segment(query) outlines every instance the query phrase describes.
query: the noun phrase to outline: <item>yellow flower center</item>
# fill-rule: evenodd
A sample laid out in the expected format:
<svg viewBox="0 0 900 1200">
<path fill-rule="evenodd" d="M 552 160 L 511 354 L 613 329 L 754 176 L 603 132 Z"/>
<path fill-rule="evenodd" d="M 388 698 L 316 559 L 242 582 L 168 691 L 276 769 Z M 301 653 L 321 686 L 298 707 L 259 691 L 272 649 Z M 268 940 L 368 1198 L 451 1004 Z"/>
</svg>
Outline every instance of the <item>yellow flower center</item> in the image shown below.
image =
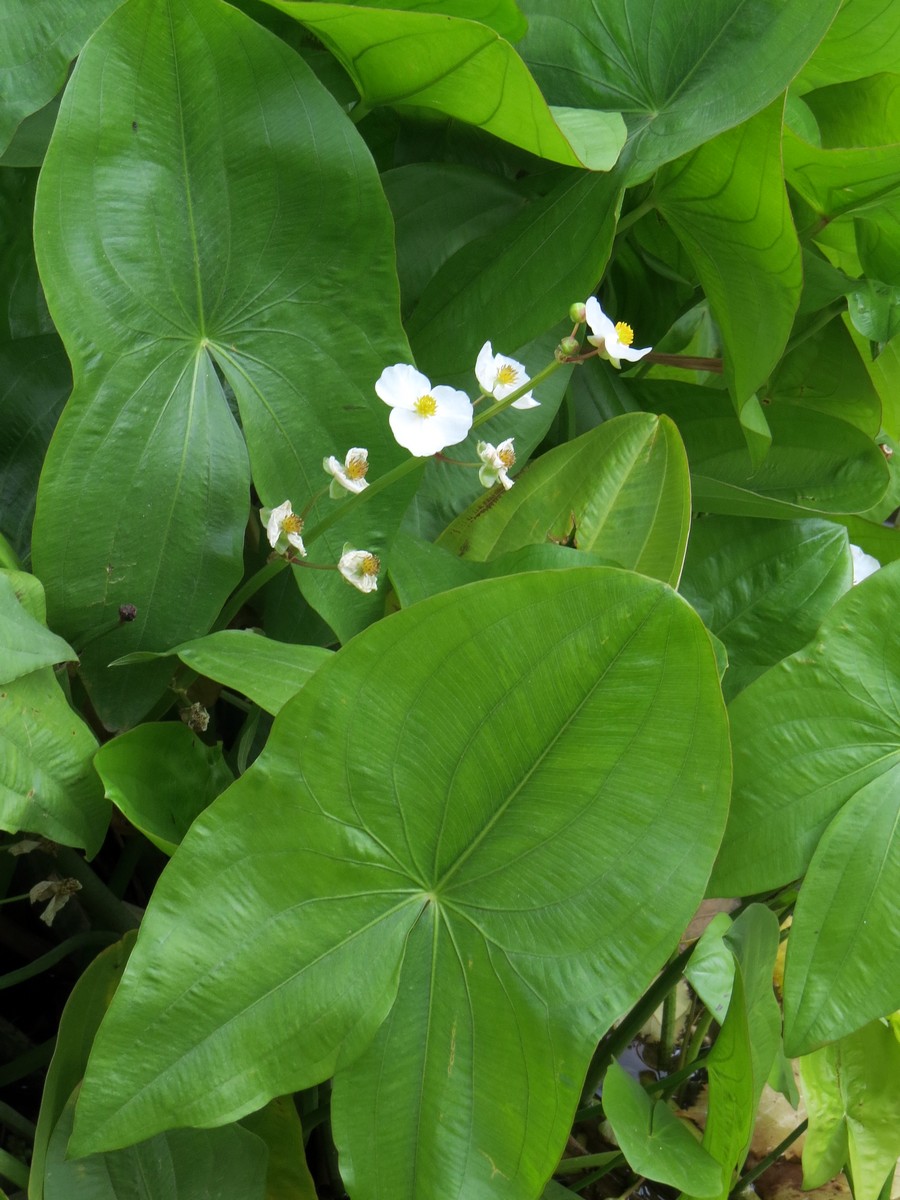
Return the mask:
<svg viewBox="0 0 900 1200">
<path fill-rule="evenodd" d="M 364 478 L 367 473 L 369 465 L 367 459 L 358 455 L 348 459 L 345 468 L 347 476 L 353 480 Z"/>
<path fill-rule="evenodd" d="M 298 534 L 302 532 L 303 526 L 303 519 L 298 515 L 292 513 L 284 518 L 281 523 L 281 528 L 284 533 L 293 533 Z"/>
<path fill-rule="evenodd" d="M 504 448 L 499 450 L 498 451 L 498 456 L 504 467 L 509 468 L 515 464 L 516 458 L 514 451 L 510 448 Z"/>
<path fill-rule="evenodd" d="M 632 328 L 626 322 L 617 322 L 615 326 L 615 331 L 620 343 L 625 346 L 629 346 L 633 345 L 634 335 Z"/>
<path fill-rule="evenodd" d="M 377 576 L 380 570 L 380 561 L 378 557 L 372 554 L 367 554 L 365 558 L 361 561 L 359 568 L 359 573 L 363 576 Z"/>
<path fill-rule="evenodd" d="M 514 384 L 518 378 L 518 373 L 515 367 L 509 364 L 502 365 L 497 373 L 497 383 L 505 385 Z"/>
<path fill-rule="evenodd" d="M 433 396 L 429 394 L 425 394 L 416 400 L 413 407 L 415 412 L 422 417 L 426 418 L 435 415 L 437 408 L 437 404 Z"/>
</svg>

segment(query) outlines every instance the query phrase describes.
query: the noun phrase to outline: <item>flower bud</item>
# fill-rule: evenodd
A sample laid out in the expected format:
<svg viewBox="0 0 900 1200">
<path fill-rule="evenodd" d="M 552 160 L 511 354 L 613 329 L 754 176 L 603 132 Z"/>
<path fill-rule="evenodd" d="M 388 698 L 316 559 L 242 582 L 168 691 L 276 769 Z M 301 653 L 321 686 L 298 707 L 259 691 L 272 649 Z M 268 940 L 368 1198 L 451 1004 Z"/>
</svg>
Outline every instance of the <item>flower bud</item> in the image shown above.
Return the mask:
<svg viewBox="0 0 900 1200">
<path fill-rule="evenodd" d="M 585 323 L 586 319 L 586 305 L 582 302 L 578 302 L 571 305 L 569 311 L 569 317 L 574 323 L 579 324 Z"/>
<path fill-rule="evenodd" d="M 577 340 L 573 337 L 569 336 L 562 339 L 559 345 L 559 353 L 564 357 L 571 356 L 577 354 L 580 348 Z"/>
</svg>

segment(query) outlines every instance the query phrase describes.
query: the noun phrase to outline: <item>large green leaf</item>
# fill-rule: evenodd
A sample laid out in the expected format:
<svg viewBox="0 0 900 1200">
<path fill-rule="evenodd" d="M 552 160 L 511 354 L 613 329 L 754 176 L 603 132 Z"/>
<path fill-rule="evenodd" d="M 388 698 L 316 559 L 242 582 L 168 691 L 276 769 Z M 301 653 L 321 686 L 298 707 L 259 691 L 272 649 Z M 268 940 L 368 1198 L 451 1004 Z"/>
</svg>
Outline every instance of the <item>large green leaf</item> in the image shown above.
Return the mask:
<svg viewBox="0 0 900 1200">
<path fill-rule="evenodd" d="M 891 0 L 844 0 L 837 15 L 817 49 L 800 73 L 794 86 L 801 93 L 826 85 L 895 69 L 900 55 L 900 13 Z"/>
<path fill-rule="evenodd" d="M 424 601 L 367 630 L 325 664 L 277 717 L 266 749 L 250 770 L 197 820 L 161 880 L 145 917 L 140 946 L 97 1041 L 80 1105 L 78 1152 L 120 1145 L 175 1124 L 220 1124 L 280 1094 L 337 1072 L 334 1121 L 346 1178 L 355 1198 L 534 1197 L 558 1161 L 596 1036 L 637 998 L 672 950 L 705 882 L 728 798 L 727 730 L 709 638 L 691 609 L 666 586 L 628 572 L 588 568 L 486 581 Z"/>
<path fill-rule="evenodd" d="M 16 588 L 18 573 L 0 571 L 0 684 L 6 684 L 26 674 L 59 663 L 77 661 L 77 656 L 68 644 L 35 619 L 21 603 Z"/>
<path fill-rule="evenodd" d="M 852 1172 L 854 1196 L 861 1200 L 876 1200 L 894 1168 L 900 1152 L 900 1045 L 890 1025 L 875 1021 L 852 1035 L 800 1059 L 801 1086 L 810 1121 L 803 1154 L 803 1188 L 819 1188 L 847 1164 Z"/>
<path fill-rule="evenodd" d="M 92 856 L 99 849 L 107 828 L 110 810 L 92 765 L 97 742 L 84 722 L 70 707 L 50 666 L 18 678 L 0 689 L 0 827 L 8 832 L 31 831 L 63 844 L 82 847 Z"/>
<path fill-rule="evenodd" d="M 690 487 L 684 448 L 672 422 L 643 413 L 622 415 L 540 457 L 520 478 L 515 487 L 502 497 L 490 492 L 459 516 L 443 534 L 439 544 L 478 561 L 550 540 L 575 542 L 578 548 L 599 554 L 611 562 L 676 585 L 681 572 L 690 521 Z"/>
<path fill-rule="evenodd" d="M 791 1056 L 800 1055 L 858 1029 L 872 1019 L 890 1014 L 900 1007 L 900 973 L 897 968 L 898 941 L 895 917 L 900 881 L 900 797 L 895 770 L 872 780 L 848 801 L 828 826 L 813 856 L 797 904 L 788 944 L 784 984 L 785 1048 Z"/>
<path fill-rule="evenodd" d="M 61 1116 L 48 1146 L 44 1192 L 45 1200 L 189 1200 L 266 1200 L 267 1149 L 262 1139 L 237 1124 L 214 1130 L 178 1129 L 129 1148 L 76 1161 L 66 1158 L 66 1151 L 73 1124 L 76 1092 Z"/>
<path fill-rule="evenodd" d="M 317 1200 L 316 1190 L 306 1160 L 303 1129 L 293 1096 L 276 1098 L 262 1109 L 244 1118 L 241 1124 L 265 1142 L 268 1150 L 265 1200 Z"/>
<path fill-rule="evenodd" d="M 177 722 L 145 723 L 105 743 L 95 756 L 94 765 L 103 782 L 106 795 L 132 823 L 166 854 L 172 855 L 193 821 L 234 778 L 224 759 L 220 746 L 206 746 L 185 724 Z"/>
<path fill-rule="evenodd" d="M 379 474 L 404 457 L 388 433 L 386 411 L 371 389 L 384 364 L 409 357 L 399 325 L 389 214 L 371 159 L 341 111 L 294 52 L 237 11 L 215 0 L 128 0 L 89 42 L 73 74 L 42 174 L 37 206 L 38 256 L 50 306 L 74 364 L 76 387 L 47 458 L 35 531 L 35 560 L 44 568 L 52 622 L 70 637 L 103 628 L 122 602 L 137 604 L 138 618 L 123 631 L 94 639 L 82 662 L 100 714 L 113 725 L 136 720 L 165 683 L 165 665 L 106 672 L 106 663 L 129 650 L 170 644 L 206 632 L 241 571 L 242 534 L 249 512 L 248 456 L 216 373 L 221 370 L 236 394 L 257 492 L 269 506 L 291 497 L 298 511 L 322 485 L 322 456 L 366 444 Z M 319 561 L 336 561 L 345 538 L 383 553 L 409 495 L 400 485 L 343 520 L 314 547 Z M 378 597 L 361 597 L 334 572 L 307 571 L 301 583 L 341 635 L 348 636 L 378 612 Z M 72 497 L 81 498 L 78 523 L 71 521 Z"/>
<path fill-rule="evenodd" d="M 800 299 L 803 275 L 800 248 L 790 213 L 781 167 L 782 100 L 778 100 L 753 119 L 708 141 L 690 155 L 665 167 L 658 175 L 653 199 L 690 255 L 723 338 L 725 376 L 738 414 L 742 413 L 783 354 Z M 756 462 L 765 456 L 760 439 L 751 435 L 749 443 Z"/>
<path fill-rule="evenodd" d="M 218 631 L 175 647 L 166 653 L 136 652 L 134 661 L 147 661 L 174 655 L 197 672 L 243 693 L 273 716 L 305 683 L 314 671 L 329 657 L 331 652 L 319 646 L 286 643 L 262 636 L 253 630 L 227 629 Z"/>
<path fill-rule="evenodd" d="M 837 218 L 863 212 L 868 216 L 886 205 L 895 211 L 900 201 L 900 145 L 838 149 L 824 149 L 809 144 L 786 128 L 783 145 L 786 180 L 813 209 L 821 226 Z"/>
<path fill-rule="evenodd" d="M 703 618 L 705 625 L 724 642 L 728 653 L 728 670 L 722 684 L 728 701 L 769 667 L 805 645 L 814 634 L 822 618 L 851 584 L 851 567 L 845 534 L 841 526 L 821 520 L 775 521 L 707 515 L 694 520 L 679 589 Z"/>
<path fill-rule="evenodd" d="M 521 49 L 550 102 L 618 111 L 625 116 L 630 138 L 624 155 L 634 183 L 649 177 L 659 165 L 678 157 L 759 112 L 781 93 L 821 40 L 839 6 L 839 0 L 828 0 L 811 9 L 806 0 L 708 0 L 690 13 L 690 31 L 686 31 L 684 6 L 677 0 L 665 0 L 652 4 L 635 0 L 527 0 L 523 5 L 530 27 Z"/>
<path fill-rule="evenodd" d="M 721 393 L 687 384 L 661 382 L 629 385 L 644 407 L 668 414 L 675 422 L 684 441 L 690 465 L 693 502 L 696 510 L 742 516 L 784 518 L 864 512 L 879 501 L 889 482 L 888 466 L 875 442 L 852 424 L 786 403 L 765 409 L 774 440 L 771 449 L 760 469 L 755 469 L 738 421 Z"/>
<path fill-rule="evenodd" d="M 785 884 L 804 872 L 825 829 L 845 803 L 882 775 L 896 781 L 900 767 L 900 713 L 897 708 L 900 636 L 894 616 L 900 595 L 900 565 L 892 564 L 881 569 L 842 598 L 823 622 L 814 641 L 761 676 L 735 699 L 730 707 L 735 772 L 733 800 L 727 830 L 710 886 L 713 895 L 745 895 Z"/>
<path fill-rule="evenodd" d="M 722 1189 L 723 1175 L 721 1166 L 700 1145 L 693 1134 L 674 1114 L 664 1100 L 653 1101 L 639 1083 L 613 1061 L 607 1070 L 603 1084 L 603 1101 L 604 1113 L 629 1164 L 636 1173 L 698 1196 L 718 1196 Z"/>
<path fill-rule="evenodd" d="M 7 146 L 17 126 L 23 119 L 47 103 L 65 82 L 68 67 L 87 39 L 121 0 L 4 0 L 5 5 L 0 28 L 0 152 Z"/>
<path fill-rule="evenodd" d="M 122 972 L 133 947 L 136 933 L 130 932 L 96 957 L 83 972 L 68 998 L 59 1023 L 56 1044 L 45 1082 L 35 1137 L 33 1158 L 28 1190 L 28 1200 L 44 1200 L 44 1165 L 51 1136 L 75 1087 L 82 1078 L 96 1031 L 114 993 Z"/>
<path fill-rule="evenodd" d="M 435 110 L 476 126 L 534 154 L 565 165 L 607 171 L 612 168 L 625 141 L 625 125 L 620 114 L 549 108 L 531 74 L 511 45 L 485 24 L 438 12 L 403 11 L 405 4 L 394 8 L 344 4 L 306 2 L 302 6 L 287 0 L 266 1 L 304 24 L 333 52 L 351 77 L 367 107 L 388 105 Z"/>
<path fill-rule="evenodd" d="M 499 231 L 474 240 L 451 257 L 434 275 L 408 321 L 408 331 L 418 361 L 426 371 L 439 376 L 474 370 L 476 356 L 484 341 L 491 339 L 494 349 L 507 354 L 544 333 L 565 317 L 572 302 L 582 300 L 593 292 L 608 262 L 622 198 L 622 186 L 616 174 L 595 176 L 568 173 L 546 195 L 534 201 Z"/>
</svg>

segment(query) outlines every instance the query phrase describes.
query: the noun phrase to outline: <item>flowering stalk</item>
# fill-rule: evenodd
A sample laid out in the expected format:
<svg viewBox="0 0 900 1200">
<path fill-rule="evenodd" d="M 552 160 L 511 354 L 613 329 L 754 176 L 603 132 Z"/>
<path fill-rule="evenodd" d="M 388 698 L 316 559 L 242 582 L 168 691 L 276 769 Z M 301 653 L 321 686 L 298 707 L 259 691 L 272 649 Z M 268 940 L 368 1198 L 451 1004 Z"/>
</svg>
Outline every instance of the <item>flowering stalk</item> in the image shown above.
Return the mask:
<svg viewBox="0 0 900 1200">
<path fill-rule="evenodd" d="M 566 365 L 567 359 L 561 359 L 555 359 L 546 367 L 519 388 L 512 392 L 502 400 L 496 402 L 488 409 L 477 415 L 472 423 L 474 429 L 507 409 L 551 375 L 562 366 Z"/>
</svg>

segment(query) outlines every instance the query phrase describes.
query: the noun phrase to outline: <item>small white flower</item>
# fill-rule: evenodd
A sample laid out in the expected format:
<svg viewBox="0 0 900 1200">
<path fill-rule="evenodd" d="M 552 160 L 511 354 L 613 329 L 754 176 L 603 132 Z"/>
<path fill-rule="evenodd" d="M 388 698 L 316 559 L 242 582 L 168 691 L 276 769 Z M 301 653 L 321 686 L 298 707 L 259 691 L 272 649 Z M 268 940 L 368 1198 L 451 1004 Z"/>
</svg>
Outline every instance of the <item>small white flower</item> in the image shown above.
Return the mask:
<svg viewBox="0 0 900 1200">
<path fill-rule="evenodd" d="M 30 889 L 29 898 L 32 904 L 49 901 L 46 908 L 40 915 L 40 920 L 49 926 L 53 923 L 55 916 L 66 904 L 73 894 L 81 890 L 82 886 L 78 880 L 73 878 L 60 879 L 56 878 L 37 883 Z"/>
<path fill-rule="evenodd" d="M 506 491 L 514 485 L 514 481 L 508 477 L 508 470 L 517 462 L 513 446 L 514 438 L 508 438 L 495 447 L 489 443 L 479 442 L 477 446 L 477 452 L 482 464 L 479 473 L 479 479 L 484 487 L 490 488 L 499 480 Z"/>
<path fill-rule="evenodd" d="M 365 478 L 368 468 L 368 452 L 366 448 L 354 447 L 348 451 L 343 464 L 333 455 L 323 459 L 323 469 L 333 477 L 329 491 L 331 498 L 339 498 L 344 490 L 357 494 L 369 486 Z"/>
<path fill-rule="evenodd" d="M 590 297 L 585 304 L 586 320 L 595 336 L 588 336 L 587 341 L 599 348 L 601 356 L 607 358 L 618 370 L 621 358 L 633 363 L 651 351 L 652 347 L 636 349 L 632 346 L 634 335 L 630 326 L 623 322 L 614 323 L 603 311 L 596 297 Z"/>
<path fill-rule="evenodd" d="M 338 563 L 338 570 L 347 581 L 362 592 L 367 593 L 377 589 L 377 579 L 381 564 L 377 556 L 368 551 L 353 549 L 346 544 Z"/>
<path fill-rule="evenodd" d="M 304 520 L 298 515 L 293 513 L 290 500 L 286 500 L 274 509 L 263 508 L 260 512 L 261 519 L 266 528 L 269 543 L 277 552 L 282 553 L 291 545 L 303 558 L 307 554 L 301 535 Z"/>
<path fill-rule="evenodd" d="M 493 353 L 491 342 L 487 341 L 478 354 L 475 369 L 476 378 L 483 392 L 492 396 L 497 401 L 501 401 L 530 380 L 522 364 L 506 356 Z M 513 408 L 526 409 L 539 406 L 539 402 L 533 399 L 533 392 L 529 391 L 512 404 Z"/>
<path fill-rule="evenodd" d="M 866 553 L 858 546 L 850 544 L 852 563 L 852 585 L 858 584 L 881 568 L 880 562 L 872 556 Z"/>
<path fill-rule="evenodd" d="M 375 385 L 376 394 L 392 408 L 389 420 L 392 432 L 397 442 L 416 457 L 428 457 L 464 439 L 472 425 L 473 413 L 471 401 L 465 393 L 445 385 L 432 387 L 430 381 L 411 365 L 397 364 L 384 370 Z"/>
</svg>

